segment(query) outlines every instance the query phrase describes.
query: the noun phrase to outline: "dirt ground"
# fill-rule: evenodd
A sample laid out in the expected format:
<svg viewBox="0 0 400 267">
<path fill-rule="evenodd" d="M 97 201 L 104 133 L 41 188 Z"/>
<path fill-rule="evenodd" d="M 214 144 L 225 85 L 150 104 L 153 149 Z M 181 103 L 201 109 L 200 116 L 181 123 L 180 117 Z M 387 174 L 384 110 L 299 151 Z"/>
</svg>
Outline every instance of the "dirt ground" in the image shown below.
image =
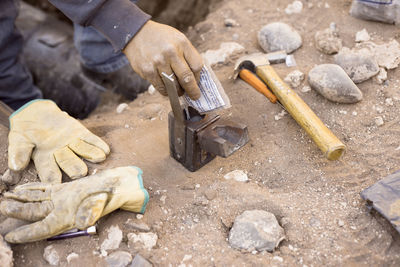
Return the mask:
<svg viewBox="0 0 400 267">
<path fill-rule="evenodd" d="M 89 171 L 128 165 L 138 165 L 144 172 L 144 183 L 151 196 L 147 210 L 141 221 L 149 225 L 158 236 L 157 246 L 150 251 L 135 247 L 128 247 L 125 238 L 119 249 L 143 255 L 156 266 L 253 266 L 400 266 L 400 236 L 385 219 L 375 212 L 370 213 L 359 194 L 362 190 L 400 168 L 400 147 L 400 119 L 397 112 L 400 105 L 400 69 L 388 72 L 389 79 L 385 86 L 370 80 L 358 85 L 365 97 L 360 103 L 351 105 L 337 104 L 328 101 L 314 91 L 298 93 L 315 112 L 347 146 L 347 152 L 338 162 L 327 161 L 313 142 L 288 114 L 277 122 L 273 117 L 282 110 L 278 105 L 273 105 L 243 81 L 235 82 L 231 79 L 235 58 L 225 63 L 214 68 L 232 102 L 232 108 L 223 112 L 223 116 L 248 124 L 251 142 L 228 159 L 218 158 L 195 173 L 189 172 L 169 156 L 167 118 L 170 109 L 168 100 L 158 94 L 144 93 L 121 114 L 116 113 L 117 101 L 108 101 L 82 123 L 110 144 L 112 152 L 103 164 L 89 164 Z M 322 54 L 314 48 L 315 31 L 327 28 L 331 22 L 335 22 L 346 47 L 353 47 L 356 32 L 366 28 L 376 43 L 396 39 L 400 42 L 400 27 L 358 20 L 349 16 L 350 0 L 304 1 L 305 7 L 301 14 L 287 15 L 284 10 L 291 0 L 231 0 L 220 2 L 204 21 L 188 29 L 188 35 L 200 52 L 218 48 L 221 42 L 235 41 L 244 46 L 247 53 L 260 51 L 256 37 L 258 30 L 267 23 L 281 21 L 292 25 L 303 37 L 303 47 L 294 52 L 298 67 L 290 68 L 283 64 L 275 66 L 281 78 L 296 68 L 307 74 L 314 65 L 333 62 L 333 57 Z M 136 220 L 135 214 L 119 211 L 100 219 L 98 225 L 99 235 L 51 242 L 46 241 L 14 246 L 15 266 L 47 266 L 42 256 L 44 247 L 52 243 L 61 256 L 61 266 L 67 266 L 66 256 L 73 252 L 79 254 L 79 262 L 72 266 L 104 266 L 104 259 L 95 253 L 106 236 L 106 229 L 116 224 L 124 231 L 124 238 L 129 232 L 123 224 L 129 218 Z M 274 213 L 285 230 L 286 238 L 274 253 L 246 253 L 232 249 L 227 240 L 229 228 L 237 215 L 252 209 L 261 209 Z M 250 181 L 245 184 L 223 179 L 224 174 L 237 169 L 247 171 Z M 1 149 L 1 174 L 6 170 L 6 129 L 0 127 Z M 224 26 L 224 18 L 235 19 L 241 25 L 230 28 Z M 26 173 L 21 183 L 36 179 L 32 166 Z M 382 116 L 385 123 L 379 127 L 374 123 L 377 116 Z M 393 106 L 385 105 L 385 98 L 393 98 Z M 191 259 L 183 261 L 185 255 L 192 255 Z M 158 110 L 154 119 L 147 119 Z M 313 8 L 308 8 L 307 3 L 313 3 Z"/>
</svg>

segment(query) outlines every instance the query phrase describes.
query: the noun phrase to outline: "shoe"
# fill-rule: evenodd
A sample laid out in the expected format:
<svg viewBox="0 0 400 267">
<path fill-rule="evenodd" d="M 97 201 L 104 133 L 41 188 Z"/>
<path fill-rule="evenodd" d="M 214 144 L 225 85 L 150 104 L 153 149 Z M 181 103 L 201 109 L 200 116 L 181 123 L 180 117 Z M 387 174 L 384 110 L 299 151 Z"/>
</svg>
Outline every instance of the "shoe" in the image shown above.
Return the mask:
<svg viewBox="0 0 400 267">
<path fill-rule="evenodd" d="M 108 73 L 101 73 L 95 72 L 82 65 L 81 66 L 82 71 L 84 74 L 86 76 L 94 82 L 116 93 L 121 95 L 127 99 L 131 101 L 135 99 L 139 93 L 145 92 L 151 84 L 149 82 L 143 79 L 136 73 L 133 70 L 129 64 L 127 65 L 114 72 Z"/>
</svg>

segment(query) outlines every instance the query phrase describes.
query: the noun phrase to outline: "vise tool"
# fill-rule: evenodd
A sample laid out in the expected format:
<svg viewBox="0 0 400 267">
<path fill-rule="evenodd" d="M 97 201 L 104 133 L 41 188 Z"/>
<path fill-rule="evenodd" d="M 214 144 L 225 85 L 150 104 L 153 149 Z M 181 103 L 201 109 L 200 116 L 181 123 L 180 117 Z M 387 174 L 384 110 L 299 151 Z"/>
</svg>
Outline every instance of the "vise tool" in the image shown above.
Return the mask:
<svg viewBox="0 0 400 267">
<path fill-rule="evenodd" d="M 217 155 L 226 158 L 245 145 L 249 140 L 248 130 L 246 125 L 230 121 L 222 118 L 216 114 L 208 114 L 202 115 L 195 109 L 191 107 L 187 108 L 181 105 L 178 94 L 177 87 L 177 82 L 174 80 L 173 75 L 169 76 L 162 72 L 162 78 L 167 91 L 172 109 L 168 116 L 169 137 L 170 155 L 187 169 L 193 172 L 199 169 L 214 159 Z"/>
</svg>

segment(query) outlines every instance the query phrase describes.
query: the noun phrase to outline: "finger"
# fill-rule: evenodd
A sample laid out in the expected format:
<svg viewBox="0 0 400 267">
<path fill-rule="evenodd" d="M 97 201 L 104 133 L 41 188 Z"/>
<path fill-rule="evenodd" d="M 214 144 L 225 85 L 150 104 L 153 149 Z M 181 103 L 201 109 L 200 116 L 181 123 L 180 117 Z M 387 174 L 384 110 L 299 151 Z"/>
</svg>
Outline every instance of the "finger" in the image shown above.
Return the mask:
<svg viewBox="0 0 400 267">
<path fill-rule="evenodd" d="M 53 155 L 48 153 L 33 153 L 32 157 L 40 179 L 43 183 L 57 184 L 61 183 L 62 175 Z"/>
<path fill-rule="evenodd" d="M 106 159 L 106 155 L 103 150 L 93 145 L 81 140 L 78 140 L 68 145 L 69 148 L 74 152 L 85 159 L 91 162 L 96 163 L 104 161 Z"/>
<path fill-rule="evenodd" d="M 54 152 L 54 157 L 59 167 L 72 179 L 80 178 L 86 176 L 88 171 L 88 169 L 85 163 L 75 154 L 68 147 L 64 147 Z"/>
<path fill-rule="evenodd" d="M 184 56 L 186 60 L 186 61 L 193 72 L 195 76 L 197 84 L 200 80 L 200 74 L 204 64 L 202 57 L 189 41 L 184 49 Z"/>
<path fill-rule="evenodd" d="M 5 200 L 0 203 L 0 212 L 5 216 L 23 220 L 28 221 L 37 221 L 42 219 L 46 217 L 50 213 L 53 208 L 53 205 L 51 201 L 38 202 L 34 203 L 23 203 L 18 201 L 12 200 Z"/>
<path fill-rule="evenodd" d="M 97 147 L 101 149 L 107 156 L 110 152 L 110 148 L 107 143 L 104 142 L 101 138 L 94 134 L 89 131 L 87 133 L 80 137 L 81 139 L 87 143 Z"/>
<path fill-rule="evenodd" d="M 19 191 L 11 192 L 7 192 L 3 195 L 7 198 L 25 202 L 38 202 L 43 201 L 50 200 L 50 193 L 49 191 L 35 190 L 17 190 Z"/>
<path fill-rule="evenodd" d="M 160 76 L 156 77 L 154 77 L 152 82 L 151 82 L 155 88 L 161 95 L 166 96 L 168 95 L 167 91 L 163 82 Z"/>
<path fill-rule="evenodd" d="M 9 142 L 8 151 L 8 165 L 11 170 L 18 171 L 25 169 L 29 163 L 34 145 L 26 139 L 24 135 L 14 131 L 11 131 L 8 138 Z"/>
<path fill-rule="evenodd" d="M 176 75 L 180 85 L 181 85 L 189 97 L 193 99 L 193 100 L 197 100 L 200 96 L 200 90 L 196 82 L 195 76 L 194 75 L 192 71 L 184 60 L 180 58 L 176 58 L 172 60 L 172 62 L 171 66 Z"/>
<path fill-rule="evenodd" d="M 21 243 L 32 242 L 42 240 L 54 236 L 71 229 L 73 227 L 64 223 L 51 212 L 46 218 L 41 221 L 36 222 L 31 224 L 20 227 L 15 230 L 8 233 L 5 237 L 6 241 L 10 243 Z"/>
<path fill-rule="evenodd" d="M 27 190 L 39 190 L 44 191 L 50 188 L 51 186 L 51 184 L 45 183 L 35 182 L 31 182 L 33 183 L 29 183 L 21 185 L 20 185 L 14 188 L 14 192 L 18 191 Z"/>
<path fill-rule="evenodd" d="M 80 204 L 75 217 L 75 226 L 79 229 L 84 229 L 92 225 L 101 217 L 102 213 L 107 201 L 108 197 L 108 193 L 99 193 L 101 194 L 92 195 L 82 201 L 82 203 Z"/>
</svg>

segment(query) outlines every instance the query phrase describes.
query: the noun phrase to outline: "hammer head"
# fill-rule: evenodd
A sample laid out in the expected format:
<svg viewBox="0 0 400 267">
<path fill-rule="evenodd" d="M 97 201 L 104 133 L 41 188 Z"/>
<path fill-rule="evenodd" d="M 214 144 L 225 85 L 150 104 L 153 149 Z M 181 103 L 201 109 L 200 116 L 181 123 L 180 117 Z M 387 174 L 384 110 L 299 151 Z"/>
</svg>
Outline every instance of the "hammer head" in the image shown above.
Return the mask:
<svg viewBox="0 0 400 267">
<path fill-rule="evenodd" d="M 241 69 L 247 69 L 253 72 L 255 72 L 256 67 L 266 65 L 282 63 L 286 61 L 287 53 L 283 50 L 271 53 L 266 54 L 264 53 L 256 53 L 249 55 L 244 56 L 238 59 L 236 62 L 234 70 L 234 79 L 236 79 Z"/>
</svg>

